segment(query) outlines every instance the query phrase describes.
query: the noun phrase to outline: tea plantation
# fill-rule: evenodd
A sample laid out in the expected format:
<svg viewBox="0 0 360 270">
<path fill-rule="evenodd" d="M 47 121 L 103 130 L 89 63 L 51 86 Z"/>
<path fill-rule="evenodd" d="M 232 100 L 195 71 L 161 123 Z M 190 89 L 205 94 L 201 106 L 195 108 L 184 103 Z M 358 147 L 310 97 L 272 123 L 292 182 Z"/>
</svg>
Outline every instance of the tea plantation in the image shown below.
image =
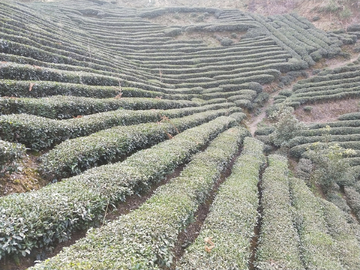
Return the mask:
<svg viewBox="0 0 360 270">
<path fill-rule="evenodd" d="M 233 9 L 182 7 L 158 8 L 139 8 L 121 7 L 113 2 L 80 0 L 76 1 L 15 3 L 11 1 L 0 1 L 0 154 L 1 176 L 10 175 L 26 156 L 36 160 L 36 170 L 49 184 L 37 190 L 21 193 L 6 194 L 0 197 L 0 269 L 231 269 L 352 270 L 360 267 L 360 183 L 357 178 L 360 172 L 360 111 L 341 115 L 336 121 L 309 124 L 289 140 L 286 152 L 271 145 L 271 124 L 255 132 L 255 137 L 249 132 L 251 122 L 268 107 L 269 99 L 274 98 L 272 109 L 285 104 L 294 108 L 337 100 L 356 99 L 360 97 L 360 59 L 334 69 L 313 70 L 317 63 L 329 59 L 347 57 L 344 46 L 355 46 L 360 30 L 354 26 L 347 31 L 325 32 L 314 27 L 310 21 L 295 14 L 288 14 L 266 17 Z M 355 181 L 346 184 L 334 183 L 335 190 L 321 195 L 321 188 L 296 171 L 288 160 L 300 164 L 307 156 L 309 147 L 318 142 L 322 144 L 336 142 L 355 153 L 345 159 L 356 171 Z M 83 236 L 74 243 L 70 240 L 82 232 Z M 64 246 L 60 252 L 53 250 Z"/>
</svg>

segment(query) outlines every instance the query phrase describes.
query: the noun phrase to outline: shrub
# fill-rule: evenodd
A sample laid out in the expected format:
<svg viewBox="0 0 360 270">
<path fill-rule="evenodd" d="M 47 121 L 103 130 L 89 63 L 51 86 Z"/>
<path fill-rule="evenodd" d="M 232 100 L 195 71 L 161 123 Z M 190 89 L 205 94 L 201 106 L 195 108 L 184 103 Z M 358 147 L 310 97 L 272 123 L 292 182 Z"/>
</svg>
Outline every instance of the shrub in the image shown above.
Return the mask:
<svg viewBox="0 0 360 270">
<path fill-rule="evenodd" d="M 269 117 L 275 121 L 274 125 L 275 129 L 274 132 L 270 136 L 272 141 L 275 146 L 288 146 L 289 142 L 292 138 L 296 136 L 299 131 L 305 128 L 305 125 L 300 122 L 293 114 L 294 109 L 291 107 L 287 107 L 283 104 L 279 109 L 272 113 Z"/>
<path fill-rule="evenodd" d="M 355 178 L 354 173 L 349 163 L 345 158 L 346 157 L 354 153 L 354 151 L 350 149 L 345 149 L 339 146 L 339 144 L 331 144 L 325 141 L 325 144 L 314 143 L 308 150 L 305 155 L 310 158 L 314 165 L 314 169 L 311 176 L 312 180 L 313 181 L 321 185 L 324 191 L 328 192 L 335 182 L 341 185 L 348 185 L 354 182 Z"/>
<path fill-rule="evenodd" d="M 258 190 L 257 186 L 259 179 L 259 172 L 265 161 L 262 151 L 263 147 L 262 143 L 252 138 L 245 138 L 243 150 L 241 155 L 235 163 L 232 169 L 232 173 L 220 187 L 209 213 L 202 227 L 199 235 L 195 241 L 186 251 L 179 264 L 179 269 L 248 269 L 248 261 L 251 255 L 250 248 L 251 238 L 254 234 L 254 227 L 256 226 L 258 201 Z M 212 240 L 215 244 L 215 248 L 207 253 L 204 248 L 204 239 L 212 236 Z"/>
<path fill-rule="evenodd" d="M 159 181 L 177 167 L 187 161 L 196 152 L 218 134 L 236 123 L 234 119 L 227 117 L 219 117 L 213 121 L 185 131 L 179 134 L 172 139 L 158 144 L 149 149 L 137 152 L 122 162 L 106 165 L 89 170 L 85 173 L 45 187 L 37 191 L 0 197 L 0 207 L 2 215 L 0 217 L 0 243 L 3 247 L 0 251 L 0 259 L 9 254 L 21 254 L 25 256 L 34 248 L 42 248 L 50 246 L 55 240 L 61 242 L 69 239 L 72 232 L 78 229 L 84 229 L 98 224 L 103 220 L 106 207 L 126 200 L 127 196 L 147 191 L 152 184 Z"/>
<path fill-rule="evenodd" d="M 300 247 L 302 256 L 302 260 L 306 269 L 344 269 L 344 265 L 338 260 L 347 256 L 346 254 L 354 251 L 350 251 L 349 247 L 342 249 L 338 248 L 341 246 L 345 247 L 341 242 L 334 238 L 332 233 L 328 230 L 328 223 L 326 219 L 326 213 L 323 209 L 323 200 L 314 196 L 310 189 L 305 184 L 302 180 L 291 178 L 290 181 L 290 186 L 292 202 L 295 209 L 294 214 L 294 222 L 299 233 L 301 243 Z M 342 224 L 346 220 L 339 214 Z M 351 233 L 349 238 L 354 237 L 352 233 Z M 360 248 L 352 246 L 357 250 Z M 340 212 L 338 208 L 337 212 Z"/>
<path fill-rule="evenodd" d="M 310 113 L 311 112 L 313 108 L 310 106 L 304 106 L 303 109 L 304 111 Z"/>
<path fill-rule="evenodd" d="M 304 268 L 300 259 L 299 242 L 299 237 L 293 223 L 292 211 L 293 211 L 290 200 L 289 185 L 287 162 L 287 158 L 272 154 L 269 158 L 269 166 L 264 172 L 261 184 L 262 192 L 262 196 L 261 203 L 263 207 L 261 231 L 258 246 L 256 253 L 256 267 L 261 270 L 280 269 L 284 269 L 303 270 Z"/>
<path fill-rule="evenodd" d="M 115 162 L 137 150 L 145 148 L 170 138 L 178 133 L 211 120 L 222 115 L 225 115 L 235 110 L 221 109 L 219 110 L 209 111 L 179 118 L 175 118 L 169 119 L 165 117 L 158 123 L 149 123 L 127 126 L 116 127 L 94 133 L 89 136 L 67 140 L 56 146 L 40 158 L 41 164 L 39 168 L 42 175 L 49 179 L 57 180 L 79 174 L 84 171 L 93 167 L 109 163 Z"/>
<path fill-rule="evenodd" d="M 98 269 L 157 269 L 165 267 L 170 267 L 174 256 L 173 248 L 178 238 L 178 234 L 188 226 L 194 219 L 194 215 L 200 204 L 204 203 L 209 193 L 222 172 L 230 162 L 231 158 L 235 155 L 244 137 L 250 134 L 244 129 L 233 128 L 225 132 L 213 141 L 205 151 L 195 156 L 182 172 L 180 176 L 174 179 L 169 183 L 157 189 L 156 193 L 138 209 L 111 222 L 99 229 L 89 231 L 87 237 L 79 241 L 66 251 L 36 266 L 32 269 L 59 269 L 70 268 L 74 265 L 90 265 Z"/>
</svg>

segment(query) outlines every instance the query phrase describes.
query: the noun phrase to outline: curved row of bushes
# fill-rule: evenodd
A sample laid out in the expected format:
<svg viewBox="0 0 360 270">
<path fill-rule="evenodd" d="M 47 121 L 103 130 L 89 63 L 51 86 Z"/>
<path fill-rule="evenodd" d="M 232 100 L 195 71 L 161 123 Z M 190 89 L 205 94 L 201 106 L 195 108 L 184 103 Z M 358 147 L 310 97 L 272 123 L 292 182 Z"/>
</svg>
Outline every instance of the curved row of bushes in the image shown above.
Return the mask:
<svg viewBox="0 0 360 270">
<path fill-rule="evenodd" d="M 173 248 L 178 239 L 179 233 L 186 228 L 189 223 L 193 222 L 195 213 L 199 206 L 204 203 L 213 187 L 215 182 L 219 179 L 221 173 L 228 165 L 237 152 L 244 137 L 249 135 L 248 131 L 242 128 L 233 128 L 219 135 L 209 146 L 205 151 L 195 156 L 178 177 L 174 179 L 169 183 L 157 189 L 156 193 L 138 209 L 106 225 L 99 229 L 88 232 L 87 237 L 81 240 L 62 253 L 33 267 L 33 269 L 67 269 L 75 265 L 81 268 L 112 269 L 160 269 L 164 267 L 170 268 L 175 254 Z"/>
<path fill-rule="evenodd" d="M 156 144 L 167 139 L 170 139 L 178 133 L 211 120 L 217 117 L 239 111 L 237 108 L 230 108 L 204 112 L 180 118 L 164 119 L 157 123 L 147 123 L 130 126 L 126 126 L 116 127 L 91 134 L 90 136 L 71 139 L 63 142 L 56 146 L 40 158 L 41 164 L 39 168 L 42 175 L 50 179 L 59 179 L 79 174 L 83 171 L 103 164 L 115 162 L 125 157 L 136 150 L 145 148 Z"/>
<path fill-rule="evenodd" d="M 41 150 L 52 146 L 68 139 L 82 136 L 86 136 L 90 134 L 98 131 L 116 126 L 125 125 L 130 125 L 142 123 L 160 121 L 165 116 L 171 118 L 179 117 L 205 111 L 231 107 L 232 104 L 229 103 L 225 104 L 217 104 L 179 109 L 161 110 L 140 110 L 136 111 L 128 110 L 118 110 L 107 112 L 99 113 L 82 117 L 65 120 L 55 120 L 42 117 L 24 114 L 20 114 L 4 115 L 0 116 L 0 135 L 3 140 L 20 142 L 24 144 L 28 147 L 34 150 Z"/>
<path fill-rule="evenodd" d="M 23 113 L 40 116 L 53 119 L 67 119 L 75 117 L 79 115 L 88 115 L 103 112 L 116 110 L 121 108 L 127 110 L 140 110 L 161 109 L 163 110 L 198 106 L 197 103 L 185 100 L 172 100 L 149 98 L 109 98 L 99 99 L 82 97 L 66 96 L 51 96 L 53 97 L 41 98 L 6 98 L 0 99 L 0 114 L 19 114 Z"/>
<path fill-rule="evenodd" d="M 37 191 L 0 197 L 0 207 L 1 211 L 0 220 L 0 258 L 10 254 L 28 254 L 35 248 L 43 248 L 51 245 L 56 241 L 62 242 L 69 239 L 72 232 L 99 224 L 104 219 L 105 209 L 110 205 L 126 200 L 127 196 L 147 191 L 152 184 L 158 182 L 177 167 L 189 160 L 192 155 L 207 144 L 213 138 L 223 131 L 236 124 L 234 119 L 227 117 L 219 117 L 213 121 L 185 131 L 176 136 L 172 139 L 158 144 L 146 150 L 139 151 L 122 162 L 106 165 L 89 170 L 85 173 L 45 187 Z M 221 147 L 228 146 L 223 141 Z"/>
</svg>

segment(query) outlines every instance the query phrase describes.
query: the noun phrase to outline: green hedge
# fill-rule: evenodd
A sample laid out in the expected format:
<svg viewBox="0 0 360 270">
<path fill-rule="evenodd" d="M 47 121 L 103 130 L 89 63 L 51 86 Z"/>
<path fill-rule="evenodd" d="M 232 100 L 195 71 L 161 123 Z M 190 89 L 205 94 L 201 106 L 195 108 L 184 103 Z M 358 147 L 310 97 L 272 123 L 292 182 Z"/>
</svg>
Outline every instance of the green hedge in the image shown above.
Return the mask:
<svg viewBox="0 0 360 270">
<path fill-rule="evenodd" d="M 248 131 L 242 128 L 234 128 L 225 132 L 213 141 L 205 151 L 195 156 L 178 177 L 174 179 L 169 183 L 157 189 L 156 193 L 138 209 L 108 224 L 97 230 L 91 230 L 86 237 L 56 256 L 37 265 L 32 269 L 70 269 L 75 265 L 83 269 L 153 269 L 168 268 L 172 264 L 174 256 L 173 248 L 178 239 L 179 233 L 186 228 L 189 223 L 193 222 L 195 213 L 199 206 L 205 202 L 216 181 L 229 164 L 231 159 L 237 152 L 244 137 L 249 135 Z"/>
<path fill-rule="evenodd" d="M 302 259 L 307 270 L 308 269 L 336 269 L 340 270 L 345 268 L 338 259 L 343 256 L 342 252 L 347 252 L 339 249 L 336 241 L 329 232 L 322 208 L 321 199 L 316 197 L 306 185 L 304 181 L 299 179 L 291 178 L 290 181 L 290 190 L 292 199 L 292 203 L 295 209 L 294 214 L 294 222 L 299 233 L 301 244 L 300 251 L 301 249 Z"/>
<path fill-rule="evenodd" d="M 253 90 L 241 89 L 242 90 L 224 92 L 222 91 L 210 93 L 202 94 L 200 97 L 205 100 L 209 100 L 221 98 L 226 98 L 231 101 L 231 97 L 240 95 L 255 98 L 257 94 L 257 92 Z"/>
<path fill-rule="evenodd" d="M 83 171 L 103 164 L 115 162 L 125 157 L 134 151 L 140 149 L 150 146 L 170 138 L 178 133 L 211 120 L 219 116 L 228 114 L 240 110 L 236 108 L 230 108 L 204 112 L 180 118 L 175 118 L 168 120 L 165 119 L 158 123 L 148 123 L 132 126 L 116 127 L 91 134 L 90 136 L 71 139 L 67 140 L 56 146 L 40 158 L 41 164 L 39 168 L 42 175 L 49 179 L 59 179 L 79 174 Z"/>
<path fill-rule="evenodd" d="M 357 239 L 358 231 L 355 231 L 352 227 L 347 221 L 344 214 L 338 207 L 331 203 L 325 200 L 321 200 L 322 208 L 326 222 L 329 233 L 337 243 L 336 247 L 335 247 L 338 252 L 337 258 L 342 264 L 344 269 L 350 270 L 358 268 L 360 264 L 360 252 L 359 243 Z"/>
<path fill-rule="evenodd" d="M 251 244 L 251 238 L 254 234 L 258 214 L 257 210 L 259 202 L 257 185 L 259 180 L 259 173 L 262 166 L 265 162 L 265 157 L 262 152 L 263 148 L 263 144 L 259 141 L 248 136 L 244 141 L 244 145 L 241 156 L 237 160 L 232 168 L 232 173 L 220 187 L 209 213 L 202 227 L 199 235 L 195 241 L 186 251 L 179 264 L 179 269 L 238 269 L 248 269 L 248 264 L 251 254 L 250 246 Z M 204 250 L 204 239 L 211 236 L 215 246 L 209 253 Z"/>
<path fill-rule="evenodd" d="M 197 107 L 193 107 L 180 109 L 164 110 L 141 110 L 137 111 L 127 110 L 120 110 L 105 112 L 67 120 L 55 120 L 42 117 L 24 114 L 12 115 L 4 115 L 0 116 L 0 135 L 4 140 L 21 142 L 33 150 L 41 150 L 49 147 L 71 138 L 85 136 L 98 131 L 116 126 L 137 124 L 142 123 L 159 121 L 165 116 L 172 118 L 184 116 L 213 109 L 213 110 L 230 107 L 230 104 L 216 104 Z"/>
<path fill-rule="evenodd" d="M 122 162 L 106 165 L 92 169 L 81 175 L 73 177 L 45 187 L 37 191 L 0 197 L 0 207 L 1 211 L 0 222 L 0 259 L 9 254 L 20 254 L 25 255 L 35 248 L 40 248 L 50 246 L 56 241 L 62 242 L 69 239 L 72 232 L 79 229 L 85 229 L 99 223 L 103 220 L 106 206 L 122 201 L 126 201 L 127 196 L 147 191 L 152 184 L 159 181 L 181 164 L 189 160 L 192 155 L 207 144 L 215 136 L 229 127 L 236 124 L 234 119 L 227 117 L 219 117 L 213 121 L 185 131 L 176 136 L 172 139 L 158 144 L 146 150 L 139 151 Z"/>
<path fill-rule="evenodd" d="M 16 170 L 16 164 L 14 164 L 17 160 L 26 155 L 26 149 L 24 145 L 16 143 L 11 143 L 6 141 L 0 140 L 0 177 L 3 173 L 10 172 Z"/>
<path fill-rule="evenodd" d="M 312 143 L 304 143 L 306 144 L 297 145 L 291 148 L 290 148 L 289 152 L 290 156 L 297 158 L 299 158 L 308 150 L 306 149 L 312 146 Z M 340 146 L 347 149 L 360 150 L 360 141 L 347 141 L 343 142 L 335 142 Z M 323 144 L 325 143 L 321 143 L 319 144 Z"/>
<path fill-rule="evenodd" d="M 338 118 L 338 120 L 344 121 L 345 120 L 360 120 L 360 112 L 356 112 L 354 113 L 349 113 L 341 115 Z"/>
<path fill-rule="evenodd" d="M 130 110 L 171 109 L 189 107 L 197 107 L 196 103 L 189 101 L 178 101 L 162 99 L 146 98 L 124 98 L 118 99 L 114 98 L 98 99 L 81 97 L 65 96 L 55 96 L 51 97 L 34 99 L 36 98 L 0 98 L 0 114 L 18 114 L 22 113 L 36 115 L 54 119 L 67 119 L 75 117 L 79 115 L 86 115 L 115 110 L 120 109 L 120 108 Z"/>
<path fill-rule="evenodd" d="M 304 144 L 309 144 L 317 142 L 324 141 L 324 140 L 323 136 L 319 135 L 321 136 L 298 136 L 294 138 L 289 141 L 289 147 L 293 147 Z M 328 141 L 331 142 L 339 142 L 356 141 L 360 141 L 360 134 L 343 134 L 341 135 L 329 135 L 328 137 Z"/>
<path fill-rule="evenodd" d="M 97 98 L 109 98 L 117 96 L 120 92 L 118 87 L 95 86 L 91 86 L 76 84 L 72 84 L 53 82 L 26 81 L 0 80 L 0 96 L 15 97 L 32 97 L 36 98 L 57 95 L 63 95 L 88 97 Z M 29 91 L 31 84 L 32 86 L 31 91 Z M 127 93 L 124 90 L 123 93 Z"/>
<path fill-rule="evenodd" d="M 271 155 L 269 158 L 269 166 L 264 172 L 261 184 L 262 192 L 262 196 L 261 203 L 263 208 L 261 229 L 258 247 L 256 253 L 256 266 L 258 270 L 283 269 L 290 269 L 294 270 L 299 269 L 305 269 L 300 259 L 299 242 L 299 237 L 293 223 L 292 216 L 292 209 L 289 190 L 289 181 L 288 176 L 289 172 L 286 158 L 278 155 Z"/>
</svg>

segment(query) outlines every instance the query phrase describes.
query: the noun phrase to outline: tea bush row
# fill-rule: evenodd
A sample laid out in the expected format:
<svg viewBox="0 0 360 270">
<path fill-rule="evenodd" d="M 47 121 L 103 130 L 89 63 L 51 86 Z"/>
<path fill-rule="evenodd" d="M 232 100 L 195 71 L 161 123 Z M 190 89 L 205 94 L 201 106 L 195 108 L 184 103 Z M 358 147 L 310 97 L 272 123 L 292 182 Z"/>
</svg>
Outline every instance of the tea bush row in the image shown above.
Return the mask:
<svg viewBox="0 0 360 270">
<path fill-rule="evenodd" d="M 125 125 L 130 125 L 142 123 L 160 121 L 165 116 L 171 118 L 184 116 L 209 110 L 213 110 L 230 107 L 232 104 L 216 104 L 197 107 L 193 107 L 180 109 L 162 110 L 140 110 L 136 111 L 128 110 L 118 110 L 106 112 L 65 120 L 55 120 L 42 117 L 24 114 L 20 114 L 4 115 L 0 116 L 0 134 L 3 139 L 7 141 L 15 141 L 23 143 L 28 147 L 34 150 L 41 150 L 52 146 L 68 139 L 82 136 L 86 136 L 90 134 L 98 131 L 116 126 Z"/>
<path fill-rule="evenodd" d="M 252 254 L 250 249 L 251 241 L 251 237 L 254 236 L 254 229 L 257 224 L 257 219 L 259 214 L 257 210 L 259 204 L 257 183 L 259 182 L 259 173 L 261 168 L 265 162 L 265 157 L 263 154 L 263 143 L 253 138 L 248 137 L 244 139 L 244 144 L 241 155 L 237 160 L 232 168 L 232 173 L 220 187 L 216 197 L 204 222 L 199 235 L 193 244 L 187 248 L 179 264 L 179 269 L 248 269 L 248 263 Z M 209 253 L 204 249 L 205 245 L 210 246 L 209 243 L 205 243 L 204 239 L 210 237 L 215 246 Z"/>
<path fill-rule="evenodd" d="M 122 126 L 104 130 L 94 133 L 89 136 L 67 140 L 56 146 L 40 158 L 41 164 L 39 169 L 42 175 L 50 179 L 59 179 L 79 174 L 83 171 L 100 165 L 117 161 L 132 153 L 133 151 L 151 146 L 170 138 L 178 133 L 211 120 L 217 117 L 238 111 L 240 110 L 234 107 L 229 109 L 223 109 L 204 112 L 180 118 L 164 119 L 160 122 L 156 123 L 148 123 L 131 126 Z"/>
<path fill-rule="evenodd" d="M 154 195 L 138 209 L 108 224 L 97 230 L 91 230 L 85 238 L 79 241 L 64 252 L 36 266 L 32 269 L 58 269 L 71 268 L 74 264 L 86 269 L 90 266 L 97 269 L 158 269 L 171 266 L 174 256 L 173 248 L 178 239 L 178 234 L 194 221 L 195 213 L 199 206 L 205 202 L 216 181 L 220 178 L 221 172 L 229 165 L 230 161 L 235 155 L 244 137 L 249 135 L 248 131 L 242 128 L 234 128 L 223 133 L 214 140 L 205 151 L 196 155 L 181 173 L 179 177 L 175 178 L 169 183 L 157 189 Z"/>
<path fill-rule="evenodd" d="M 148 98 L 113 98 L 99 99 L 82 97 L 66 96 L 51 96 L 53 97 L 41 98 L 6 98 L 0 99 L 0 114 L 18 114 L 22 113 L 46 117 L 46 118 L 59 119 L 67 119 L 75 117 L 79 115 L 88 115 L 103 112 L 116 110 L 121 108 L 128 110 L 171 109 L 189 107 L 196 107 L 198 103 L 182 100 L 178 101 L 162 99 Z"/>
<path fill-rule="evenodd" d="M 299 233 L 301 246 L 300 247 L 303 262 L 306 269 L 351 269 L 360 263 L 359 256 L 360 250 L 353 231 L 352 232 L 350 226 L 345 220 L 344 216 L 338 208 L 332 204 L 320 198 L 316 197 L 306 185 L 304 181 L 299 179 L 290 178 L 290 190 L 292 199 L 292 203 L 295 209 L 294 214 L 295 225 Z M 337 217 L 334 219 L 331 217 Z"/>
<path fill-rule="evenodd" d="M 148 149 L 140 151 L 127 158 L 125 161 L 99 167 L 90 170 L 85 173 L 45 187 L 37 191 L 0 197 L 0 246 L 0 258 L 10 254 L 28 254 L 35 248 L 41 248 L 50 246 L 56 241 L 67 241 L 74 230 L 85 229 L 100 223 L 103 219 L 107 207 L 126 200 L 127 196 L 146 192 L 152 184 L 159 181 L 181 164 L 185 163 L 196 152 L 203 147 L 212 139 L 220 133 L 236 123 L 234 119 L 222 116 L 210 122 L 185 131 L 176 136 L 172 139 L 158 144 Z M 222 140 L 221 147 L 228 147 Z M 200 176 L 202 172 L 197 169 L 196 174 Z M 180 194 L 179 189 L 175 189 L 176 193 Z M 216 147 L 216 154 L 220 150 Z M 229 133 L 239 134 L 233 131 Z"/>
<path fill-rule="evenodd" d="M 261 184 L 262 192 L 261 204 L 263 208 L 261 229 L 258 247 L 256 253 L 256 260 L 255 264 L 258 269 L 265 270 L 284 268 L 286 269 L 301 270 L 305 269 L 301 261 L 299 246 L 299 237 L 293 223 L 291 202 L 289 190 L 289 181 L 288 176 L 289 172 L 286 158 L 278 155 L 271 155 L 269 158 L 269 166 L 265 171 L 263 175 Z"/>
</svg>

